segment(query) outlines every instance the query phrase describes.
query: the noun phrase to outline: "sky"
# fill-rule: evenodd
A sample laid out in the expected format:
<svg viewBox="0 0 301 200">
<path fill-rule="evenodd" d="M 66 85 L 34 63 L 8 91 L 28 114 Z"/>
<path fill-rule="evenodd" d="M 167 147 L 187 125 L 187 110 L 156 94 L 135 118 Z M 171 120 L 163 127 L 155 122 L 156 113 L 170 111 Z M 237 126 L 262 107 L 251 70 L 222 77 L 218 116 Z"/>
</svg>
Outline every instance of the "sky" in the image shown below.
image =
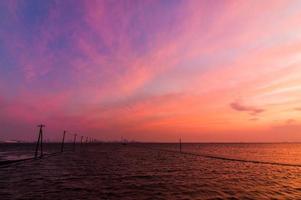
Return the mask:
<svg viewBox="0 0 301 200">
<path fill-rule="evenodd" d="M 35 140 L 38 132 L 37 125 L 42 123 L 46 125 L 44 133 L 46 138 L 52 140 L 60 140 L 63 130 L 67 130 L 69 139 L 74 133 L 103 140 L 119 140 L 123 138 L 140 141 L 175 142 L 181 137 L 184 142 L 301 142 L 301 1 L 219 0 L 215 1 L 181 0 L 122 0 L 96 0 L 76 1 L 72 0 L 56 1 L 25 0 L 9 1 L 0 1 L 0 140 Z"/>
</svg>

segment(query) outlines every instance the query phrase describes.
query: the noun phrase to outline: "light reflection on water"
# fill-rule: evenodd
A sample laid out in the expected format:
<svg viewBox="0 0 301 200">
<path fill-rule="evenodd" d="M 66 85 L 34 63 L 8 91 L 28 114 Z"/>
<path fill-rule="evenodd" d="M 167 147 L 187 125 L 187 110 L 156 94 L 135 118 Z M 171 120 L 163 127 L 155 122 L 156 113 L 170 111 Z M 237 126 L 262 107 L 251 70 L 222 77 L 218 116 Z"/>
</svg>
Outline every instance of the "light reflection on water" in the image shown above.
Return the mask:
<svg viewBox="0 0 301 200">
<path fill-rule="evenodd" d="M 212 199 L 216 198 L 259 199 L 298 199 L 301 195 L 301 167 L 292 167 L 235 162 L 198 157 L 176 153 L 159 151 L 150 148 L 170 149 L 177 150 L 178 144 L 130 144 L 125 146 L 117 144 L 102 144 L 79 148 L 76 153 L 68 153 L 36 161 L 25 162 L 18 165 L 13 165 L 7 168 L 0 169 L 0 196 L 10 199 L 18 198 L 39 199 L 161 199 Z M 183 144 L 183 151 L 194 152 L 247 159 L 289 163 L 300 163 L 301 151 L 301 144 Z M 137 148 L 133 146 L 142 146 L 148 148 Z"/>
<path fill-rule="evenodd" d="M 34 143 L 23 143 L 25 144 L 19 143 L 13 143 L 3 144 L 4 143 L 0 144 L 0 161 L 11 160 L 15 160 L 29 158 L 34 157 L 36 144 Z M 52 153 L 59 152 L 61 148 L 61 144 L 57 143 L 44 143 L 43 146 L 43 150 L 44 154 L 48 154 Z M 71 150 L 72 148 L 72 144 L 68 143 L 64 145 L 66 150 Z"/>
<path fill-rule="evenodd" d="M 216 144 L 182 144 L 182 150 L 188 152 L 192 152 L 197 153 L 203 155 L 210 155 L 238 159 L 259 161 L 270 162 L 282 163 L 297 164 L 301 165 L 301 143 L 267 143 L 269 144 L 255 143 L 218 143 Z M 168 149 L 179 150 L 179 144 L 170 144 L 168 145 L 161 145 L 164 149 Z M 160 148 L 160 146 L 157 147 Z"/>
</svg>

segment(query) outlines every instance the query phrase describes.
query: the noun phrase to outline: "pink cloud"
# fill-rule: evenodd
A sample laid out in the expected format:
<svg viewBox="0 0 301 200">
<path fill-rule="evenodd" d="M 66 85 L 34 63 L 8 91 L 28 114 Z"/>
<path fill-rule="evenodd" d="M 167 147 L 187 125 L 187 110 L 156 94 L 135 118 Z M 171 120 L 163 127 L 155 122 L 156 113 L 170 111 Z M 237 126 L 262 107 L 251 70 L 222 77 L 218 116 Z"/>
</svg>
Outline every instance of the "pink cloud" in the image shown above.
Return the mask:
<svg viewBox="0 0 301 200">
<path fill-rule="evenodd" d="M 230 105 L 232 109 L 237 110 L 235 111 L 247 112 L 252 115 L 256 115 L 261 113 L 264 112 L 264 109 L 260 108 L 253 107 L 251 106 L 247 106 L 243 105 L 238 102 L 232 102 Z"/>
<path fill-rule="evenodd" d="M 36 37 L 31 37 L 31 31 L 25 26 L 17 11 L 23 8 L 15 4 L 9 5 L 15 16 L 13 23 L 16 31 L 1 30 L 0 37 L 10 60 L 16 63 L 10 72 L 11 81 L 0 80 L 1 84 L 0 114 L 3 118 L 32 125 L 42 121 L 56 128 L 54 132 L 67 126 L 79 130 L 114 138 L 121 134 L 150 139 L 149 133 L 154 133 L 154 138 L 171 138 L 181 132 L 191 138 L 202 138 L 204 132 L 217 134 L 206 135 L 207 139 L 220 136 L 224 139 L 242 136 L 238 131 L 251 133 L 255 128 L 257 136 L 277 117 L 274 113 L 284 110 L 290 103 L 290 108 L 299 106 L 297 100 L 301 98 L 298 86 L 301 61 L 299 55 L 301 45 L 299 23 L 300 15 L 298 2 L 291 1 L 257 2 L 242 2 L 232 1 L 219 3 L 190 1 L 174 6 L 162 6 L 159 1 L 142 1 L 138 3 L 122 2 L 117 4 L 100 1 L 85 1 L 74 7 L 64 2 L 57 2 L 50 8 L 40 24 L 32 27 Z M 233 110 L 250 114 L 254 117 L 237 117 L 237 113 L 229 111 L 229 101 Z M 248 99 L 246 105 L 232 99 Z M 259 114 L 264 115 L 264 119 L 256 121 L 256 128 L 254 122 Z M 298 121 L 298 116 L 288 112 L 287 115 Z M 227 135 L 227 131 L 237 131 L 231 136 Z M 267 130 L 267 135 L 271 138 L 271 134 Z M 259 107 L 249 105 L 262 105 Z"/>
</svg>

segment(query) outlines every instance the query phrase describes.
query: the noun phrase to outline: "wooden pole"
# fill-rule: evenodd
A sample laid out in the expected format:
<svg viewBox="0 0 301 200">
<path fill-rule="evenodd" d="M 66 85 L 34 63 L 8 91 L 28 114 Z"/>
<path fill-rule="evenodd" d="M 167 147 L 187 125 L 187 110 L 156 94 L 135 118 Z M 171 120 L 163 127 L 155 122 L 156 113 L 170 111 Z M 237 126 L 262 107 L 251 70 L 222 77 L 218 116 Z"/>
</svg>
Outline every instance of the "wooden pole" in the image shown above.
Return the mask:
<svg viewBox="0 0 301 200">
<path fill-rule="evenodd" d="M 40 143 L 40 131 L 39 133 L 38 140 L 37 140 L 35 152 L 35 158 L 37 158 L 38 154 L 38 150 Z"/>
<path fill-rule="evenodd" d="M 64 150 L 64 144 L 66 131 L 64 129 L 63 136 L 61 146 L 61 152 L 65 151 Z"/>
<path fill-rule="evenodd" d="M 44 127 L 46 126 L 42 124 L 37 126 L 40 128 L 39 133 L 38 141 L 37 141 L 35 153 L 35 158 L 39 157 L 38 156 L 39 148 L 40 146 L 40 156 L 42 159 L 43 155 L 43 127 Z"/>
</svg>

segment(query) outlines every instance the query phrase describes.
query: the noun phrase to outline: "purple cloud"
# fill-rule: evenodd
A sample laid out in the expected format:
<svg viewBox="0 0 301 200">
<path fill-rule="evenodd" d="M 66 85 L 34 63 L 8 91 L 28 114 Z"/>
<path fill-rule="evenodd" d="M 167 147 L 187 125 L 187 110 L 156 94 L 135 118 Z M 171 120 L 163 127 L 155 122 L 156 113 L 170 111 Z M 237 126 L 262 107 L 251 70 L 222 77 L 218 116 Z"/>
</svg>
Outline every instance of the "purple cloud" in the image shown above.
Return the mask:
<svg viewBox="0 0 301 200">
<path fill-rule="evenodd" d="M 251 115 L 256 115 L 261 113 L 264 112 L 264 109 L 254 107 L 250 106 L 246 106 L 241 104 L 238 102 L 232 102 L 231 104 L 230 102 L 230 107 L 235 110 L 238 111 L 244 112 L 248 112 Z"/>
</svg>

